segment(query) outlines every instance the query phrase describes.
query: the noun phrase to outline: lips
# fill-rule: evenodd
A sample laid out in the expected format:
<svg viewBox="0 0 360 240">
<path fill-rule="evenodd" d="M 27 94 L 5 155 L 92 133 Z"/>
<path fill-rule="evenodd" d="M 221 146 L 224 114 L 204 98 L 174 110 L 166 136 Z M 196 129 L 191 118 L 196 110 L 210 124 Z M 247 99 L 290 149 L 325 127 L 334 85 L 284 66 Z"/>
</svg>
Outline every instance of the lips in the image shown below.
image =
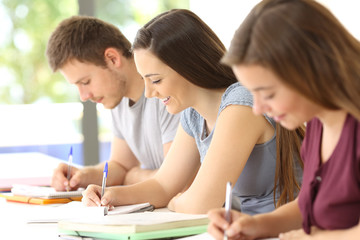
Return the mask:
<svg viewBox="0 0 360 240">
<path fill-rule="evenodd" d="M 275 116 L 272 118 L 277 122 L 279 122 L 284 119 L 285 115 L 286 114 L 281 114 L 283 115 Z"/>
<path fill-rule="evenodd" d="M 170 95 L 169 97 L 162 99 L 161 99 L 165 105 L 169 102 L 170 98 Z"/>
<path fill-rule="evenodd" d="M 103 99 L 103 96 L 102 98 L 94 99 L 92 99 L 92 101 L 97 103 L 101 103 Z"/>
</svg>

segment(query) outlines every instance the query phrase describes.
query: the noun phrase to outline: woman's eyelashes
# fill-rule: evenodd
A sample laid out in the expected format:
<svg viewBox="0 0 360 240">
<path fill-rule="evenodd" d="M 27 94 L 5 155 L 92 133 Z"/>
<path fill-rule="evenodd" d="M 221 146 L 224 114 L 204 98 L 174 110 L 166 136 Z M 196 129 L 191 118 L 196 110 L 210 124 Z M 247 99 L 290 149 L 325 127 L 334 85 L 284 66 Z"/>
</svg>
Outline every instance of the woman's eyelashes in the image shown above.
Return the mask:
<svg viewBox="0 0 360 240">
<path fill-rule="evenodd" d="M 161 80 L 162 79 L 160 79 L 152 81 L 152 84 L 159 84 Z"/>
<path fill-rule="evenodd" d="M 270 94 L 263 98 L 266 100 L 269 100 L 273 98 L 275 95 L 273 92 L 272 94 Z"/>
</svg>

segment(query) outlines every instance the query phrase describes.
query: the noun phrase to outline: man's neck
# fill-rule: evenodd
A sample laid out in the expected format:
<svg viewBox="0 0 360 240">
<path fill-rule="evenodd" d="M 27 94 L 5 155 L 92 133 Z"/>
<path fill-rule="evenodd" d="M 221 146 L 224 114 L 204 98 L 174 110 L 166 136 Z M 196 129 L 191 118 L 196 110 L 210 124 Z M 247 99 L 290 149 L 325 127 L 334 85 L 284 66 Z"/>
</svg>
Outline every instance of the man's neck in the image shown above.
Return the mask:
<svg viewBox="0 0 360 240">
<path fill-rule="evenodd" d="M 127 97 L 131 100 L 130 102 L 136 103 L 141 97 L 143 95 L 144 89 L 145 87 L 144 82 L 140 75 L 137 71 L 134 61 L 132 59 L 127 62 L 127 65 L 128 63 L 126 75 L 127 81 L 127 90 L 126 97 Z"/>
</svg>

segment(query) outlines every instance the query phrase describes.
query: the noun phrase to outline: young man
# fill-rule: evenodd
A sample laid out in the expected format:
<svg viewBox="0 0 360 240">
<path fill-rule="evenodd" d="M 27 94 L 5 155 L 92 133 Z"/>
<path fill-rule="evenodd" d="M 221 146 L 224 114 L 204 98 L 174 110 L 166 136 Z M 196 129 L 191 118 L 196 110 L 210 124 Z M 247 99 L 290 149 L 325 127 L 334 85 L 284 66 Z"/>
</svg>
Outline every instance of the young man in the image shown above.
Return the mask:
<svg viewBox="0 0 360 240">
<path fill-rule="evenodd" d="M 139 182 L 153 176 L 161 164 L 173 140 L 179 121 L 179 116 L 169 114 L 162 102 L 155 98 L 147 99 L 144 95 L 144 81 L 138 73 L 134 62 L 130 43 L 115 26 L 95 18 L 82 16 L 74 16 L 61 22 L 49 38 L 46 54 L 50 65 L 53 71 L 59 71 L 69 83 L 77 86 L 82 101 L 91 101 L 103 104 L 105 108 L 110 109 L 112 114 L 114 138 L 112 142 L 107 185 L 114 185 L 131 184 Z M 57 190 L 74 189 L 92 184 L 101 185 L 104 162 L 97 165 L 85 167 L 80 169 L 72 168 L 70 182 L 67 181 L 67 164 L 60 164 L 54 172 L 51 185 Z"/>
</svg>

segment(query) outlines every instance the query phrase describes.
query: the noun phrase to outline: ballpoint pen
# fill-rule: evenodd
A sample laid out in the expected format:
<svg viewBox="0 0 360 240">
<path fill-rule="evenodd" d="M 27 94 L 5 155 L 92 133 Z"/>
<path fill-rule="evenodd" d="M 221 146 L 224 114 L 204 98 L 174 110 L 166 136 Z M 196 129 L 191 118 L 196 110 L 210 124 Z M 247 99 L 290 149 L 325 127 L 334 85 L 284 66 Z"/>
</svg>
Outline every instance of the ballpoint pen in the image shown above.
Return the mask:
<svg viewBox="0 0 360 240">
<path fill-rule="evenodd" d="M 68 181 L 67 189 L 65 190 L 69 191 L 70 187 L 71 170 L 73 156 L 72 158 L 72 146 L 71 146 L 68 158 L 68 163 L 67 178 L 67 183 Z"/>
<path fill-rule="evenodd" d="M 101 198 L 103 197 L 106 185 L 106 183 L 108 172 L 108 163 L 106 162 L 104 167 L 103 176 L 102 187 Z"/>
<path fill-rule="evenodd" d="M 225 220 L 229 223 L 231 223 L 231 214 L 232 196 L 232 191 L 231 182 L 227 182 L 226 189 L 225 209 Z M 228 238 L 225 230 L 224 236 L 224 240 L 227 240 Z"/>
</svg>

